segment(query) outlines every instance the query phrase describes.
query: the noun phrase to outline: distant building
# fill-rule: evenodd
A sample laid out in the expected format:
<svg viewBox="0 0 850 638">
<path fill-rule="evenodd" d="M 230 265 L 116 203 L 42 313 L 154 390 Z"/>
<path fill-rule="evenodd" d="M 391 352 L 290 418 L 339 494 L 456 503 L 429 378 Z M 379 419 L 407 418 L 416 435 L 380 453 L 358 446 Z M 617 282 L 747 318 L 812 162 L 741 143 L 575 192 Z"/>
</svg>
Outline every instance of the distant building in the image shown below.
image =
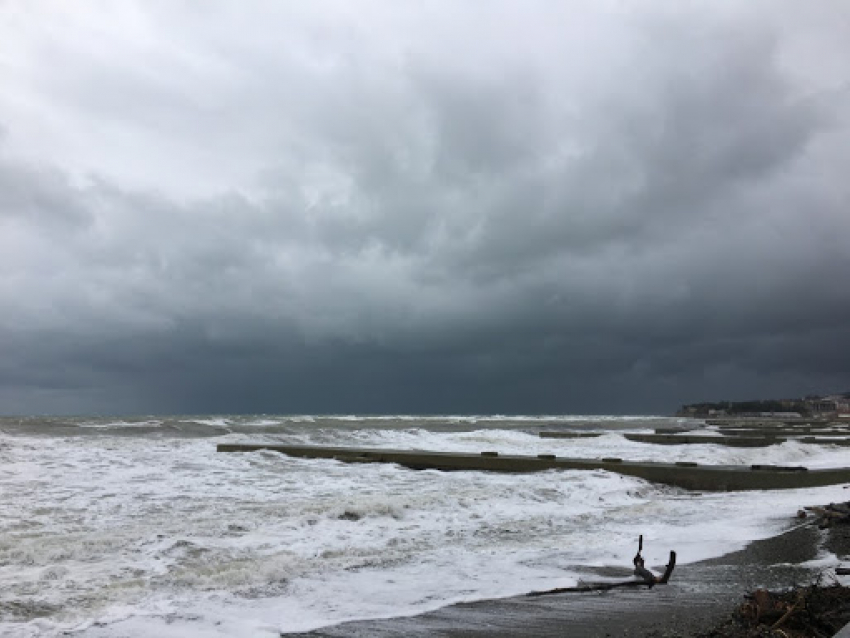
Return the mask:
<svg viewBox="0 0 850 638">
<path fill-rule="evenodd" d="M 844 396 L 839 396 L 834 398 L 836 409 L 838 413 L 850 413 L 850 399 Z"/>
<path fill-rule="evenodd" d="M 850 418 L 850 392 L 821 396 L 809 395 L 801 399 L 730 401 L 707 402 L 683 405 L 676 414 L 680 416 L 703 418 L 711 416 L 758 417 L 772 416 L 778 418 L 797 418 L 801 416 L 811 416 L 827 418 L 839 415 L 849 415 L 841 418 Z"/>
<path fill-rule="evenodd" d="M 809 407 L 814 414 L 823 414 L 836 413 L 839 411 L 837 402 L 833 399 L 825 397 L 807 401 Z"/>
</svg>

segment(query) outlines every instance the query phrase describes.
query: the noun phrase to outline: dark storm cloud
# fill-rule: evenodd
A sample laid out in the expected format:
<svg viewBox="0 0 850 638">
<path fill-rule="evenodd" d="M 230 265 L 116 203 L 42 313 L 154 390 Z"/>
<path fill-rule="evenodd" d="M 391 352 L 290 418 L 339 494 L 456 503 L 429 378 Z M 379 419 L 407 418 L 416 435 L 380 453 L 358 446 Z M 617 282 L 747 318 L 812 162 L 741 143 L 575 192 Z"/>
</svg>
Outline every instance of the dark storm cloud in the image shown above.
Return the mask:
<svg viewBox="0 0 850 638">
<path fill-rule="evenodd" d="M 818 16 L 800 10 L 701 4 L 686 14 L 663 2 L 636 14 L 605 5 L 494 4 L 488 14 L 452 3 L 420 10 L 367 2 L 356 15 L 336 5 L 300 10 L 260 2 L 236 16 L 219 3 L 197 16 L 191 6 L 149 5 L 63 15 L 62 30 L 45 14 L 43 26 L 17 5 L 1 10 L 18 29 L 3 73 L 15 90 L 0 99 L 0 300 L 0 411 L 566 412 L 671 411 L 683 400 L 789 395 L 850 388 L 850 287 L 850 188 L 842 174 L 850 159 L 846 56 L 818 57 L 825 42 L 843 49 L 841 4 Z"/>
</svg>

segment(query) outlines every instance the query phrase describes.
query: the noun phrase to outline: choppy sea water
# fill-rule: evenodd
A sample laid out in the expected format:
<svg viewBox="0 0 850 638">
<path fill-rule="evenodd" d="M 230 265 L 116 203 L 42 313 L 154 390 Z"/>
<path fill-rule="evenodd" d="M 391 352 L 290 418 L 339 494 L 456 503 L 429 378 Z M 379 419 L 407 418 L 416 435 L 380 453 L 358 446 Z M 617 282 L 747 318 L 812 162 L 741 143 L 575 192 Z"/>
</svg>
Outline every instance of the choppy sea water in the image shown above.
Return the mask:
<svg viewBox="0 0 850 638">
<path fill-rule="evenodd" d="M 660 568 L 673 548 L 681 564 L 723 554 L 786 529 L 799 506 L 848 499 L 843 486 L 753 493 L 694 493 L 602 471 L 558 471 L 521 475 L 407 470 L 396 466 L 289 458 L 273 452 L 218 454 L 216 443 L 254 441 L 452 451 L 598 457 L 728 464 L 778 463 L 823 467 L 847 465 L 843 448 L 789 442 L 767 448 L 729 448 L 715 445 L 661 446 L 628 442 L 621 434 L 687 423 L 681 419 L 654 417 L 311 417 L 203 417 L 132 418 L 0 418 L 0 633 L 5 636 L 276 636 L 351 620 L 412 615 L 461 601 L 501 597 L 575 584 L 593 568 L 630 565 L 639 533 L 644 535 L 647 565 Z M 598 438 L 540 439 L 536 433 L 545 429 L 600 431 Z"/>
</svg>

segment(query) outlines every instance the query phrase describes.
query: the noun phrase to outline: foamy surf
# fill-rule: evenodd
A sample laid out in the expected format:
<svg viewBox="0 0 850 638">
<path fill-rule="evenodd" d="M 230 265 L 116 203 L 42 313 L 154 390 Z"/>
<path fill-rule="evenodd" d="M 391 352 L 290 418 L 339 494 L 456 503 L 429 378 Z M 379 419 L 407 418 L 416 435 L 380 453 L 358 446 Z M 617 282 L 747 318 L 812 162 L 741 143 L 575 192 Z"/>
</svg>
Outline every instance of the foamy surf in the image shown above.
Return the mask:
<svg viewBox="0 0 850 638">
<path fill-rule="evenodd" d="M 275 417 L 160 419 L 164 426 L 203 420 L 204 436 L 129 434 L 124 420 L 105 423 L 95 438 L 70 426 L 56 427 L 49 436 L 35 422 L 0 436 L 0 610 L 3 635 L 162 636 L 279 635 L 351 620 L 416 614 L 456 602 L 501 597 L 576 583 L 592 567 L 629 565 L 638 533 L 645 535 L 647 564 L 660 567 L 674 548 L 682 564 L 726 553 L 786 528 L 799 506 L 846 499 L 842 486 L 780 492 L 695 494 L 605 472 L 552 472 L 522 475 L 407 470 L 393 465 L 348 465 L 332 461 L 287 458 L 275 453 L 215 454 L 215 442 L 261 437 L 300 443 L 534 454 L 547 452 L 565 456 L 615 456 L 653 460 L 685 459 L 708 463 L 792 463 L 818 467 L 843 465 L 842 449 L 790 441 L 770 448 L 725 448 L 717 445 L 657 446 L 629 442 L 616 429 L 589 439 L 540 439 L 534 430 L 557 419 L 509 418 L 522 427 L 486 427 L 466 421 L 461 429 L 418 417 L 338 423 L 326 417 L 297 421 Z M 618 417 L 588 423 L 591 429 L 624 422 Z M 225 426 L 241 431 L 216 436 L 211 428 Z M 638 419 L 633 428 L 648 427 Z"/>
</svg>

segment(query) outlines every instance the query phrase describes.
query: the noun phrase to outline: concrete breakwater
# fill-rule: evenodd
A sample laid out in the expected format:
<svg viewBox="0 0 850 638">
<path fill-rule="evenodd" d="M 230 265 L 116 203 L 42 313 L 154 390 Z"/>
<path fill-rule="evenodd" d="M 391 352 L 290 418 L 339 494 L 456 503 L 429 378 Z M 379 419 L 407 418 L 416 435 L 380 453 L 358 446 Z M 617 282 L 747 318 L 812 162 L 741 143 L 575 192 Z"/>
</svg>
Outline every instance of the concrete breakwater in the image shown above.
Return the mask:
<svg viewBox="0 0 850 638">
<path fill-rule="evenodd" d="M 813 487 L 850 482 L 850 468 L 814 469 L 766 465 L 738 466 L 701 465 L 689 462 L 667 463 L 627 461 L 618 458 L 584 459 L 568 458 L 545 454 L 536 456 L 504 455 L 486 451 L 476 454 L 465 453 L 319 446 L 263 444 L 218 444 L 217 452 L 247 452 L 270 450 L 294 457 L 330 459 L 352 463 L 394 463 L 413 469 L 431 469 L 447 471 L 469 470 L 518 473 L 551 470 L 604 470 L 637 477 L 650 481 L 699 491 L 730 491 Z"/>
<path fill-rule="evenodd" d="M 664 445 L 679 445 L 716 444 L 731 447 L 766 447 L 783 443 L 789 440 L 794 440 L 804 443 L 850 446 L 850 436 L 844 433 L 834 432 L 824 433 L 817 436 L 807 436 L 791 432 L 784 432 L 785 436 L 780 436 L 776 434 L 763 434 L 746 436 L 731 433 L 720 435 L 657 434 L 633 434 L 627 433 L 622 435 L 625 439 L 635 442 Z M 538 434 L 542 438 L 555 438 L 562 439 L 585 438 L 602 434 L 591 434 L 555 431 L 543 431 Z"/>
<path fill-rule="evenodd" d="M 710 418 L 705 420 L 706 425 L 717 426 L 723 426 L 730 425 L 734 426 L 742 424 L 763 425 L 771 427 L 794 426 L 821 426 L 834 422 L 826 418 L 798 418 L 782 419 L 774 417 L 731 417 L 729 418 Z"/>
<path fill-rule="evenodd" d="M 765 447 L 785 442 L 785 438 L 773 436 L 745 437 L 733 436 L 704 436 L 681 434 L 631 434 L 627 433 L 622 435 L 626 439 L 635 442 L 665 445 L 710 444 L 719 444 L 734 447 Z M 573 432 L 543 431 L 538 434 L 542 438 L 577 438 Z"/>
<path fill-rule="evenodd" d="M 846 438 L 850 437 L 850 433 L 845 430 L 832 429 L 806 430 L 789 429 L 777 430 L 732 429 L 722 429 L 718 434 L 729 437 L 774 437 L 778 436 L 789 437 L 817 437 Z"/>
</svg>

